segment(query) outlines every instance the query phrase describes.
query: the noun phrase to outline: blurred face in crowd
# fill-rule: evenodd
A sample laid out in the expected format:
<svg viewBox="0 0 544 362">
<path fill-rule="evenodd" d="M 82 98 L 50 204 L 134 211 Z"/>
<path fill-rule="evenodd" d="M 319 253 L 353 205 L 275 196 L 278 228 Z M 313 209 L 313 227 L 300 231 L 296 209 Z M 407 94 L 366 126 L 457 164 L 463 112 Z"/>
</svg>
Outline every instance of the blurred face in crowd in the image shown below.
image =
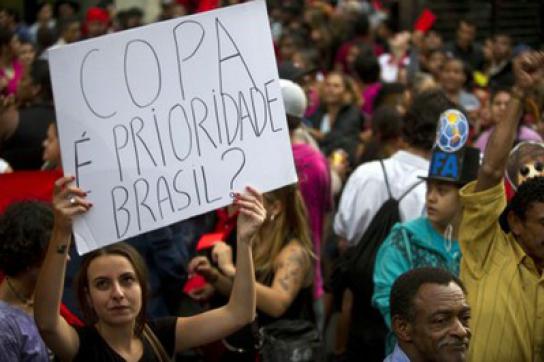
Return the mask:
<svg viewBox="0 0 544 362">
<path fill-rule="evenodd" d="M 431 224 L 439 231 L 445 230 L 448 225 L 453 222 L 460 208 L 459 188 L 454 183 L 432 180 L 428 180 L 427 185 L 426 200 L 427 216 Z"/>
<path fill-rule="evenodd" d="M 442 48 L 443 47 L 443 43 L 441 35 L 437 31 L 431 30 L 426 34 L 425 39 L 425 49 L 428 51 L 437 50 Z"/>
<path fill-rule="evenodd" d="M 88 32 L 87 33 L 89 38 L 100 36 L 105 34 L 107 30 L 107 25 L 105 22 L 101 21 L 89 21 L 87 24 L 87 28 Z"/>
<path fill-rule="evenodd" d="M 457 45 L 461 48 L 465 49 L 469 47 L 473 42 L 475 38 L 476 34 L 476 27 L 470 24 L 461 21 L 457 29 L 456 36 L 457 41 Z"/>
<path fill-rule="evenodd" d="M 63 3 L 58 6 L 58 15 L 59 19 L 66 19 L 74 16 L 75 14 L 75 10 L 71 5 L 66 3 Z"/>
<path fill-rule="evenodd" d="M 88 301 L 101 322 L 111 326 L 125 325 L 134 322 L 140 312 L 142 305 L 142 290 L 135 269 L 129 260 L 125 257 L 121 255 L 110 254 L 99 256 L 92 260 L 88 267 Z"/>
<path fill-rule="evenodd" d="M 491 117 L 491 121 L 495 124 L 499 122 L 503 119 L 509 102 L 511 98 L 510 93 L 505 91 L 499 91 L 493 98 L 490 103 Z"/>
<path fill-rule="evenodd" d="M 486 62 L 491 62 L 493 59 L 493 41 L 491 38 L 487 38 L 484 42 L 482 49 L 483 55 Z"/>
<path fill-rule="evenodd" d="M 81 36 L 81 32 L 80 28 L 81 26 L 79 22 L 71 22 L 64 30 L 62 36 L 66 43 L 72 43 L 77 41 L 80 40 Z"/>
<path fill-rule="evenodd" d="M 46 139 L 42 142 L 43 149 L 43 153 L 42 157 L 44 162 L 47 162 L 51 165 L 60 165 L 61 161 L 60 156 L 60 148 L 57 131 L 57 128 L 55 124 L 50 124 L 47 131 L 47 135 Z"/>
<path fill-rule="evenodd" d="M 413 301 L 414 314 L 413 321 L 406 322 L 403 334 L 396 331 L 403 348 L 410 350 L 411 358 L 422 361 L 459 362 L 466 361 L 471 332 L 469 328 L 470 312 L 463 290 L 453 281 L 448 286 L 444 285 L 427 283 L 420 287 Z"/>
<path fill-rule="evenodd" d="M 280 55 L 281 59 L 285 61 L 292 60 L 293 56 L 297 49 L 296 50 L 296 45 L 294 39 L 290 36 L 286 35 L 281 38 L 280 43 Z"/>
<path fill-rule="evenodd" d="M 19 47 L 19 59 L 27 68 L 28 69 L 35 59 L 36 55 L 36 52 L 33 45 L 30 43 L 22 43 Z"/>
<path fill-rule="evenodd" d="M 439 79 L 446 57 L 445 53 L 441 51 L 435 51 L 430 54 L 427 64 L 427 67 L 429 71 L 435 78 L 435 79 Z"/>
<path fill-rule="evenodd" d="M 493 56 L 495 61 L 501 61 L 510 58 L 512 51 L 512 46 L 510 37 L 503 35 L 499 35 L 494 38 L 493 45 Z"/>
<path fill-rule="evenodd" d="M 323 96 L 324 103 L 327 105 L 339 105 L 343 104 L 346 94 L 346 86 L 342 77 L 339 74 L 333 73 L 328 75 L 325 81 Z"/>
<path fill-rule="evenodd" d="M 37 15 L 37 18 L 38 22 L 42 23 L 46 23 L 50 20 L 52 19 L 52 8 L 50 4 L 47 3 L 41 7 Z"/>
<path fill-rule="evenodd" d="M 447 92 L 457 92 L 461 90 L 463 86 L 466 81 L 466 78 L 462 61 L 456 59 L 446 60 L 441 73 L 441 78 L 440 82 L 443 88 Z"/>
</svg>

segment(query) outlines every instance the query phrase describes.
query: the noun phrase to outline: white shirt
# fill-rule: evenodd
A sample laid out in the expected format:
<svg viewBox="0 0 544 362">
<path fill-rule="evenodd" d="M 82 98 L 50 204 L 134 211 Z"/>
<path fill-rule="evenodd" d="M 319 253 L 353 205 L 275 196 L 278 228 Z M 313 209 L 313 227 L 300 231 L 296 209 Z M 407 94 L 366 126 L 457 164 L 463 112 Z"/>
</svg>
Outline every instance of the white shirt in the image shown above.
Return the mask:
<svg viewBox="0 0 544 362">
<path fill-rule="evenodd" d="M 383 172 L 379 161 L 373 161 L 359 166 L 348 179 L 341 197 L 339 207 L 334 220 L 334 230 L 337 235 L 348 240 L 350 246 L 356 245 L 363 235 L 378 210 L 388 198 Z M 421 181 L 418 176 L 428 176 L 429 161 L 419 156 L 403 151 L 399 151 L 391 157 L 385 160 L 384 163 L 393 198 L 398 198 L 413 185 Z M 399 206 L 401 221 L 407 221 L 423 216 L 425 209 L 426 183 L 422 182 L 402 199 Z"/>
</svg>

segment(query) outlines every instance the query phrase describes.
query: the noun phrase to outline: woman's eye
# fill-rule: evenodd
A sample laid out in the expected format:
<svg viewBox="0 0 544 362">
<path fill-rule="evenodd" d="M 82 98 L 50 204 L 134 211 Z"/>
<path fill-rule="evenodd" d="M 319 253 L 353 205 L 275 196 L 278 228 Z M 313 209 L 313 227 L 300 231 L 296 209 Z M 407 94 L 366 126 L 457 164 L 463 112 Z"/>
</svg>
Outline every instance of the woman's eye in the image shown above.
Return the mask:
<svg viewBox="0 0 544 362">
<path fill-rule="evenodd" d="M 102 290 L 107 289 L 108 285 L 108 282 L 105 280 L 100 280 L 95 283 L 96 288 Z"/>
<path fill-rule="evenodd" d="M 123 278 L 122 281 L 125 285 L 129 285 L 135 282 L 136 279 L 132 276 L 127 276 Z"/>
</svg>

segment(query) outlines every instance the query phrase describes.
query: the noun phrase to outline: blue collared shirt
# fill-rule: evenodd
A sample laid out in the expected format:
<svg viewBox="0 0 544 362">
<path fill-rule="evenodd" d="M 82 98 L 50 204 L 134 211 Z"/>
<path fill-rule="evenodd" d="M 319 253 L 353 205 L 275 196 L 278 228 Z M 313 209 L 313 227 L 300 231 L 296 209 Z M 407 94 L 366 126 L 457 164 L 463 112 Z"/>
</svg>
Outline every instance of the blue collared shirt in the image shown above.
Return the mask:
<svg viewBox="0 0 544 362">
<path fill-rule="evenodd" d="M 387 356 L 384 360 L 384 362 L 410 362 L 410 360 L 408 357 L 402 350 L 398 344 L 396 344 L 393 353 Z"/>
</svg>

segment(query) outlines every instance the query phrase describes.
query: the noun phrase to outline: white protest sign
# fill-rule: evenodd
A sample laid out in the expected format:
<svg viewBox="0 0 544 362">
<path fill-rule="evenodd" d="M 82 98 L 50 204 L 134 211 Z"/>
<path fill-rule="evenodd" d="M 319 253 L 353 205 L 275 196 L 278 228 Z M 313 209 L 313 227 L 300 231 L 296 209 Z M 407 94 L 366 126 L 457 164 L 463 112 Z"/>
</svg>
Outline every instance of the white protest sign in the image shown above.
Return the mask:
<svg viewBox="0 0 544 362">
<path fill-rule="evenodd" d="M 74 221 L 74 231 L 78 252 L 83 253 L 232 203 L 231 193 L 243 191 L 245 185 L 251 185 L 264 192 L 295 182 L 296 176 L 277 72 L 265 2 L 258 0 L 197 15 L 180 18 L 65 46 L 51 51 L 50 62 L 64 172 L 74 175 L 78 185 L 89 193 L 88 197 L 95 206 L 86 214 Z"/>
</svg>

